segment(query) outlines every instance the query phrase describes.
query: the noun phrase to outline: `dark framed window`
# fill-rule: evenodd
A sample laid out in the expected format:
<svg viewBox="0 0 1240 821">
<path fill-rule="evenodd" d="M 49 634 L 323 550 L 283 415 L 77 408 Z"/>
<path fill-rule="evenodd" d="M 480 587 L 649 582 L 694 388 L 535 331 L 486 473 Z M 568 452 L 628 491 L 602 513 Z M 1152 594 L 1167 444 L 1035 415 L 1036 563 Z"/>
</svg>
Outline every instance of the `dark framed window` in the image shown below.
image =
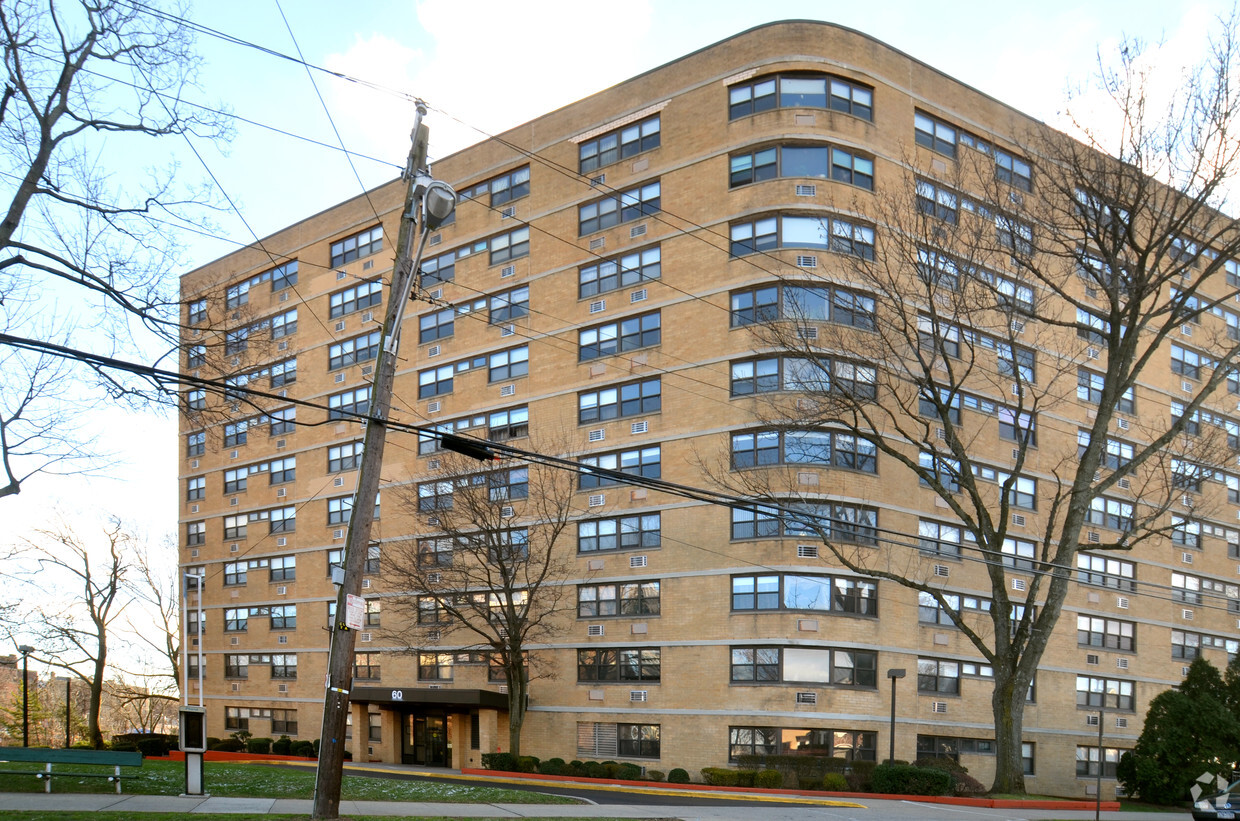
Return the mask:
<svg viewBox="0 0 1240 821">
<path fill-rule="evenodd" d="M 1101 777 L 1109 779 L 1116 778 L 1117 767 L 1120 759 L 1125 750 L 1116 748 L 1080 745 L 1076 747 L 1076 776 L 1097 778 L 1101 767 Z"/>
<path fill-rule="evenodd" d="M 661 447 L 655 446 L 618 452 L 581 457 L 578 461 L 580 465 L 649 478 L 661 478 Z M 619 484 L 620 478 L 585 471 L 579 475 L 579 488 L 587 489 Z"/>
<path fill-rule="evenodd" d="M 661 278 L 661 248 L 656 246 L 618 257 L 584 266 L 579 269 L 579 298 L 583 299 L 646 281 Z"/>
<path fill-rule="evenodd" d="M 365 417 L 369 412 L 371 393 L 371 387 L 367 386 L 328 396 L 328 419 L 349 419 L 358 416 Z"/>
<path fill-rule="evenodd" d="M 186 542 L 187 546 L 199 546 L 205 544 L 206 538 L 206 524 L 204 520 L 201 522 L 193 522 L 187 523 L 187 537 Z"/>
<path fill-rule="evenodd" d="M 1135 564 L 1131 562 L 1109 557 L 1082 553 L 1077 554 L 1078 581 L 1086 584 L 1102 586 L 1132 592 L 1136 590 L 1135 571 Z"/>
<path fill-rule="evenodd" d="M 266 417 L 270 424 L 269 432 L 271 436 L 278 436 L 294 432 L 296 428 L 296 409 L 294 405 L 290 407 L 269 412 Z"/>
<path fill-rule="evenodd" d="M 351 518 L 353 506 L 353 498 L 350 496 L 332 498 L 327 500 L 327 525 L 336 525 L 347 524 Z"/>
<path fill-rule="evenodd" d="M 871 260 L 875 259 L 875 229 L 867 225 L 828 215 L 817 216 L 781 215 L 734 223 L 730 227 L 730 253 L 734 257 L 780 248 L 806 248 L 827 250 Z"/>
<path fill-rule="evenodd" d="M 270 322 L 271 336 L 273 340 L 286 337 L 296 332 L 297 328 L 297 309 L 293 309 L 272 317 Z"/>
<path fill-rule="evenodd" d="M 490 238 L 488 245 L 490 254 L 489 263 L 493 265 L 505 263 L 520 258 L 528 256 L 530 252 L 530 230 L 528 226 L 524 226 Z"/>
<path fill-rule="evenodd" d="M 1135 623 L 1124 621 L 1084 615 L 1078 615 L 1078 645 L 1103 648 L 1110 650 L 1135 651 Z"/>
<path fill-rule="evenodd" d="M 579 393 L 578 398 L 578 410 L 579 423 L 584 424 L 631 416 L 660 412 L 661 408 L 661 378 L 656 377 L 636 382 Z"/>
<path fill-rule="evenodd" d="M 375 652 L 366 652 L 364 653 L 355 653 L 354 670 L 354 678 L 365 680 L 377 680 L 381 678 L 380 654 Z"/>
<path fill-rule="evenodd" d="M 578 618 L 589 618 L 613 616 L 641 616 L 660 615 L 660 581 L 654 580 L 633 582 L 583 585 L 578 585 Z"/>
<path fill-rule="evenodd" d="M 655 548 L 661 546 L 661 515 L 655 512 L 581 521 L 577 523 L 578 533 L 578 552 L 583 553 L 616 550 Z"/>
<path fill-rule="evenodd" d="M 657 213 L 661 210 L 661 184 L 657 181 L 629 189 L 605 198 L 579 206 L 579 235 L 584 236 L 626 222 Z"/>
<path fill-rule="evenodd" d="M 578 682 L 630 681 L 641 682 L 658 682 L 661 677 L 661 652 L 659 648 L 602 648 L 577 650 Z"/>
<path fill-rule="evenodd" d="M 188 324 L 197 324 L 205 321 L 207 317 L 207 299 L 197 299 L 187 303 L 187 320 Z"/>
<path fill-rule="evenodd" d="M 453 365 L 450 364 L 428 369 L 419 372 L 419 399 L 430 398 L 452 392 L 455 369 Z"/>
<path fill-rule="evenodd" d="M 649 724 L 617 724 L 618 743 L 617 752 L 619 756 L 638 758 L 651 758 L 656 759 L 660 757 L 661 741 L 661 725 Z"/>
<path fill-rule="evenodd" d="M 522 376 L 528 375 L 529 365 L 529 350 L 527 345 L 491 354 L 488 359 L 488 381 L 493 382 L 506 380 Z"/>
<path fill-rule="evenodd" d="M 1099 708 L 1130 711 L 1135 710 L 1134 685 L 1133 681 L 1082 675 L 1076 675 L 1076 702 L 1078 707 Z"/>
<path fill-rule="evenodd" d="M 328 370 L 334 370 L 377 358 L 381 334 L 379 330 L 331 345 L 329 349 Z"/>
<path fill-rule="evenodd" d="M 330 318 L 338 318 L 347 314 L 379 305 L 382 301 L 382 283 L 378 280 L 366 281 L 329 295 L 329 312 Z"/>
<path fill-rule="evenodd" d="M 187 484 L 186 497 L 187 501 L 195 501 L 205 499 L 205 489 L 206 479 L 202 476 L 197 477 L 192 477 L 187 480 Z"/>
<path fill-rule="evenodd" d="M 289 556 L 273 557 L 270 561 L 270 582 L 284 582 L 296 580 L 296 556 Z"/>
<path fill-rule="evenodd" d="M 528 315 L 530 311 L 530 298 L 528 285 L 515 288 L 489 297 L 489 322 L 493 324 L 508 322 Z"/>
<path fill-rule="evenodd" d="M 635 123 L 630 124 L 579 143 L 579 173 L 586 174 L 625 158 L 659 147 L 661 138 L 661 122 L 658 114 Z"/>
<path fill-rule="evenodd" d="M 336 446 L 328 447 L 328 463 L 327 468 L 328 472 L 333 473 L 356 469 L 360 466 L 363 444 L 361 440 Z"/>
<path fill-rule="evenodd" d="M 873 117 L 873 88 L 842 77 L 810 73 L 796 73 L 783 75 L 768 75 L 734 85 L 729 87 L 729 119 L 733 120 L 780 107 L 806 107 L 832 110 L 870 121 Z"/>
<path fill-rule="evenodd" d="M 835 576 L 798 574 L 735 575 L 731 581 L 731 607 L 734 612 L 760 610 L 782 610 L 808 612 L 843 613 L 872 616 L 877 615 L 877 582 Z"/>
<path fill-rule="evenodd" d="M 298 731 L 297 712 L 295 709 L 272 709 L 272 733 L 293 736 L 297 735 Z"/>
<path fill-rule="evenodd" d="M 873 473 L 877 472 L 877 447 L 873 442 L 850 434 L 834 431 L 775 430 L 734 433 L 731 438 L 731 464 L 734 470 L 780 464 L 835 466 Z"/>
<path fill-rule="evenodd" d="M 960 666 L 958 662 L 935 659 L 918 658 L 917 684 L 919 692 L 927 693 L 960 695 Z"/>
<path fill-rule="evenodd" d="M 285 679 L 297 679 L 297 658 L 296 654 L 275 654 L 270 657 L 271 661 L 270 674 L 272 678 Z"/>
<path fill-rule="evenodd" d="M 938 153 L 954 158 L 957 154 L 957 141 L 958 133 L 956 128 L 941 120 L 921 111 L 916 111 L 914 125 L 915 142 Z"/>
<path fill-rule="evenodd" d="M 655 311 L 579 331 L 579 361 L 586 361 L 628 351 L 660 344 L 661 340 L 661 315 L 659 311 Z"/>
<path fill-rule="evenodd" d="M 530 195 L 530 168 L 528 164 L 492 178 L 482 183 L 465 188 L 460 193 L 461 199 L 472 199 L 489 198 L 489 205 L 493 208 L 503 205 L 509 202 Z"/>
<path fill-rule="evenodd" d="M 453 677 L 453 666 L 454 658 L 452 653 L 425 653 L 419 653 L 418 670 L 418 680 L 423 681 L 451 681 Z"/>
<path fill-rule="evenodd" d="M 372 254 L 376 253 L 382 249 L 383 241 L 383 229 L 380 224 L 374 227 L 334 242 L 330 246 L 330 264 L 333 268 Z"/>
</svg>

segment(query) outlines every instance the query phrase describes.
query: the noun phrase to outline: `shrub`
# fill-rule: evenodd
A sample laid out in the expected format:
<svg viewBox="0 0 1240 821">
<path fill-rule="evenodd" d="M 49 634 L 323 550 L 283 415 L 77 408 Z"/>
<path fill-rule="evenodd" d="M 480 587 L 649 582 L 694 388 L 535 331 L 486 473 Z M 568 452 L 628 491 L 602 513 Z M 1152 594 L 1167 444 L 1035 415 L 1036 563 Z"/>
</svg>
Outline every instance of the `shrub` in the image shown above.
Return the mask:
<svg viewBox="0 0 1240 821">
<path fill-rule="evenodd" d="M 317 757 L 314 743 L 308 740 L 300 740 L 292 743 L 291 748 L 291 754 L 295 756 L 310 757 Z"/>
<path fill-rule="evenodd" d="M 569 776 L 577 777 L 586 776 L 583 763 L 578 760 L 573 760 L 564 766 L 562 774 Z"/>
<path fill-rule="evenodd" d="M 824 791 L 842 792 L 850 790 L 851 785 L 845 774 L 836 772 L 829 772 L 823 776 L 821 783 L 817 788 Z"/>
<path fill-rule="evenodd" d="M 584 763 L 583 768 L 586 776 L 592 778 L 606 778 L 607 774 L 604 764 L 594 761 L 588 761 Z"/>
<path fill-rule="evenodd" d="M 547 775 L 563 775 L 566 765 L 562 758 L 553 758 L 542 762 L 538 766 L 538 772 Z"/>
<path fill-rule="evenodd" d="M 610 760 L 602 762 L 602 764 L 606 778 L 617 778 L 620 766 L 617 762 Z"/>
<path fill-rule="evenodd" d="M 678 783 L 683 784 L 690 783 L 690 777 L 687 771 L 682 768 L 674 768 L 668 773 L 667 780 L 670 783 Z"/>
<path fill-rule="evenodd" d="M 319 756 L 321 745 L 321 739 L 315 738 L 312 743 L 314 757 L 316 758 Z"/>
<path fill-rule="evenodd" d="M 109 748 L 114 751 L 130 751 L 135 752 L 139 751 L 138 745 L 130 741 L 115 741 L 111 743 Z"/>
<path fill-rule="evenodd" d="M 708 767 L 701 770 L 704 783 L 714 786 L 738 786 L 738 781 L 739 771 L 725 768 Z"/>
<path fill-rule="evenodd" d="M 777 789 L 783 786 L 784 778 L 783 774 L 777 770 L 771 769 L 765 769 L 757 772 L 754 777 L 753 785 L 758 788 L 767 789 Z"/>
<path fill-rule="evenodd" d="M 168 754 L 170 747 L 168 740 L 162 736 L 156 736 L 138 740 L 136 745 L 138 750 L 145 756 L 150 757 L 162 757 Z"/>
<path fill-rule="evenodd" d="M 665 777 L 665 772 L 658 770 L 647 770 L 646 776 L 650 781 L 657 782 L 663 781 Z"/>
<path fill-rule="evenodd" d="M 272 743 L 272 753 L 280 755 L 289 755 L 292 745 L 291 739 L 286 735 L 282 735 Z"/>
<path fill-rule="evenodd" d="M 500 752 L 494 753 L 483 753 L 481 756 L 481 762 L 484 769 L 512 772 L 517 771 L 518 763 L 516 757 L 510 753 Z"/>
<path fill-rule="evenodd" d="M 217 737 L 212 737 L 208 736 L 206 740 L 208 749 L 213 749 L 214 745 L 220 743 L 221 739 Z"/>
<path fill-rule="evenodd" d="M 210 750 L 226 752 L 240 752 L 244 750 L 244 745 L 242 741 L 234 738 L 219 739 L 214 745 L 209 747 Z"/>
<path fill-rule="evenodd" d="M 258 754 L 266 754 L 270 753 L 273 741 L 270 737 L 254 737 L 247 740 L 246 745 L 247 752 Z"/>
<path fill-rule="evenodd" d="M 618 766 L 616 777 L 621 780 L 633 781 L 640 780 L 642 776 L 641 767 L 632 763 L 623 763 Z"/>
<path fill-rule="evenodd" d="M 964 772 L 955 774 L 954 795 L 961 796 L 980 795 L 986 793 L 987 789 L 982 783 L 972 776 Z"/>
<path fill-rule="evenodd" d="M 517 771 L 524 773 L 537 773 L 540 762 L 538 758 L 533 756 L 526 756 L 524 755 L 517 758 Z"/>
<path fill-rule="evenodd" d="M 943 770 L 896 764 L 883 764 L 873 769 L 872 790 L 877 793 L 919 795 L 948 795 L 952 789 L 952 779 L 950 774 Z"/>
<path fill-rule="evenodd" d="M 951 774 L 962 773 L 968 773 L 968 769 L 951 758 L 947 757 L 931 756 L 933 757 L 919 758 L 913 762 L 913 766 L 922 768 L 942 770 Z"/>
</svg>

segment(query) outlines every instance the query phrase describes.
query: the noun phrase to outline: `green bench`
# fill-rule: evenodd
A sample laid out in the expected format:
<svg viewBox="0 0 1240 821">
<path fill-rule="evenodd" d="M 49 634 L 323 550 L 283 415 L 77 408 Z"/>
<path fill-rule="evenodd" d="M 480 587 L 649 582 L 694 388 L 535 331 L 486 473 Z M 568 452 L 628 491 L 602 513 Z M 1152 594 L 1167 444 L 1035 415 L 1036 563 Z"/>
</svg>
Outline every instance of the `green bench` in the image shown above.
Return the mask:
<svg viewBox="0 0 1240 821">
<path fill-rule="evenodd" d="M 121 767 L 142 767 L 143 754 L 135 751 L 115 751 L 80 749 L 63 749 L 0 747 L 0 762 L 45 763 L 44 771 L 0 770 L 6 774 L 28 774 L 44 781 L 44 793 L 50 793 L 52 776 L 98 778 L 105 778 L 116 785 L 116 793 L 121 794 L 121 779 L 136 777 L 136 774 L 122 774 Z M 113 766 L 113 772 L 79 772 L 53 771 L 53 764 L 76 765 L 87 764 Z"/>
</svg>

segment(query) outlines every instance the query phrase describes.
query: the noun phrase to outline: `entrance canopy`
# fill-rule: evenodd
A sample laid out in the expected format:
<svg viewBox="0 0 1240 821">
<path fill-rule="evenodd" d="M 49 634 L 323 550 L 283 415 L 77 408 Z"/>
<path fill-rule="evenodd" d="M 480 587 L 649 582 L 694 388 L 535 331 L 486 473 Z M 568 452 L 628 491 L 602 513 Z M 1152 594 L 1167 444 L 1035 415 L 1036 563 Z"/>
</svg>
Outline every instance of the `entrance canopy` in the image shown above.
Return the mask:
<svg viewBox="0 0 1240 821">
<path fill-rule="evenodd" d="M 472 709 L 484 708 L 507 712 L 508 706 L 508 695 L 489 690 L 477 689 L 436 689 L 396 686 L 392 687 L 354 687 L 350 693 L 350 701 L 354 703 L 375 704 L 391 707 L 406 705 L 411 707 L 430 708 L 459 712 L 467 712 Z"/>
</svg>

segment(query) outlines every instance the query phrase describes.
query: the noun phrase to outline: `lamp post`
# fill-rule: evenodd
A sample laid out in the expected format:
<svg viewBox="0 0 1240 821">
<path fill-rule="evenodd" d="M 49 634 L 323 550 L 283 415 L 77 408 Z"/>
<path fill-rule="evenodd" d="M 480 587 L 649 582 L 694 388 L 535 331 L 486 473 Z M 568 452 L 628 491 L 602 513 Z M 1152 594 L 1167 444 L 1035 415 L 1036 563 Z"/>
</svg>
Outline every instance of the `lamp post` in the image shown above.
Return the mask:
<svg viewBox="0 0 1240 821">
<path fill-rule="evenodd" d="M 896 681 L 906 676 L 906 668 L 892 668 L 887 670 L 887 676 L 891 681 L 891 698 L 890 717 L 889 740 L 889 752 L 888 763 L 894 762 L 894 746 L 895 730 L 896 708 Z"/>
<path fill-rule="evenodd" d="M 34 647 L 27 645 L 20 645 L 17 650 L 22 654 L 23 660 L 23 680 L 22 684 L 23 700 L 23 747 L 29 747 L 29 703 L 28 692 L 29 678 L 28 663 L 29 655 L 35 651 Z"/>
</svg>

